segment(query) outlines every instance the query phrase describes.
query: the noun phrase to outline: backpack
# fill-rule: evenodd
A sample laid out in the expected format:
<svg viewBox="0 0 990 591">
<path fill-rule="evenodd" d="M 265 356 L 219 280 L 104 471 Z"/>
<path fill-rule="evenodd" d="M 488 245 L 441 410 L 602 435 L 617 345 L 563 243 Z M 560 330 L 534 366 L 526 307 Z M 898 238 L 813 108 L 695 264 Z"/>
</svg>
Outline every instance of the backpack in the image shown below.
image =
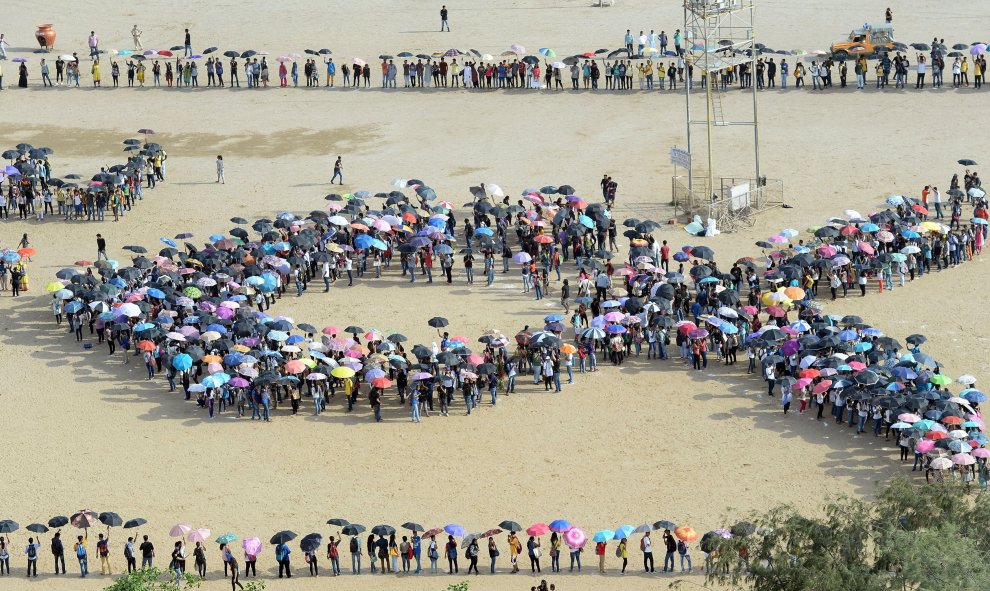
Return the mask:
<svg viewBox="0 0 990 591">
<path fill-rule="evenodd" d="M 81 558 L 86 556 L 86 550 L 85 546 L 81 543 L 77 543 L 76 546 L 76 553 L 77 557 Z"/>
<path fill-rule="evenodd" d="M 622 557 L 622 547 L 621 545 L 617 545 L 615 551 L 615 555 L 618 559 Z"/>
<path fill-rule="evenodd" d="M 687 553 L 687 547 L 683 540 L 679 540 L 677 544 L 677 550 L 680 555 L 686 555 Z"/>
<path fill-rule="evenodd" d="M 27 549 L 27 556 L 29 560 L 34 560 L 37 556 L 37 546 L 34 544 L 30 544 Z"/>
<path fill-rule="evenodd" d="M 358 542 L 356 538 L 352 537 L 350 541 L 350 543 L 349 548 L 351 553 L 355 553 L 359 552 L 359 546 Z"/>
<path fill-rule="evenodd" d="M 280 562 L 285 559 L 284 545 L 280 544 L 276 549 L 276 560 Z"/>
</svg>

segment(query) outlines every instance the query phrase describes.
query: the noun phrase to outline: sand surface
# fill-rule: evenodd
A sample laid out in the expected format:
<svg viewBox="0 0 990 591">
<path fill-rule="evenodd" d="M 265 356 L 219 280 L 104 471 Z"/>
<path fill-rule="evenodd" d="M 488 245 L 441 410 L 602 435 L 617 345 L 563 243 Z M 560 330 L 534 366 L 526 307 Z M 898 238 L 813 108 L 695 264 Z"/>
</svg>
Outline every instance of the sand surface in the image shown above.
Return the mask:
<svg viewBox="0 0 990 591">
<path fill-rule="evenodd" d="M 390 399 L 383 424 L 372 424 L 367 406 L 347 415 L 338 401 L 319 419 L 280 412 L 268 426 L 226 416 L 213 421 L 158 381 L 144 382 L 143 366 L 107 362 L 104 348 L 85 351 L 54 324 L 41 287 L 62 267 L 95 255 L 95 233 L 108 237 L 111 258 L 125 259 L 124 244 L 155 246 L 158 237 L 193 231 L 197 242 L 233 227 L 227 219 L 322 209 L 333 156 L 344 155 L 348 190 L 389 191 L 392 177 L 420 177 L 456 204 L 469 200 L 468 185 L 496 182 L 513 196 L 526 186 L 569 183 L 594 200 L 605 171 L 619 180 L 618 216 L 665 220 L 671 216 L 669 146 L 684 144 L 683 96 L 585 94 L 266 90 L 257 92 L 78 91 L 27 89 L 0 95 L 0 147 L 25 142 L 55 148 L 56 176 L 75 171 L 87 175 L 121 158 L 120 141 L 149 126 L 169 152 L 168 179 L 120 223 L 7 222 L 3 225 L 2 246 L 13 246 L 25 231 L 39 252 L 30 268 L 33 290 L 19 299 L 0 298 L 0 424 L 8 470 L 2 482 L 2 515 L 25 524 L 86 507 L 148 518 L 147 530 L 164 556 L 169 526 L 179 521 L 266 539 L 279 529 L 336 534 L 325 519 L 339 516 L 368 525 L 418 520 L 431 527 L 455 522 L 477 532 L 508 518 L 527 524 L 565 517 L 589 530 L 666 519 L 707 531 L 744 512 L 787 501 L 814 512 L 824 494 L 870 494 L 875 482 L 900 472 L 895 445 L 797 416 L 782 417 L 776 405 L 759 396 L 764 383 L 714 364 L 705 372 L 689 374 L 681 363 L 636 361 L 580 378 L 558 396 L 528 386 L 471 416 L 432 417 L 417 425 Z M 849 208 L 872 212 L 890 193 L 915 194 L 928 182 L 946 186 L 959 158 L 981 159 L 979 136 L 972 128 L 985 97 L 947 89 L 940 92 L 833 93 L 775 92 L 760 94 L 765 175 L 783 179 L 790 208 L 773 210 L 743 232 L 706 239 L 723 265 L 759 251 L 752 243 L 786 227 L 805 228 Z M 268 50 L 271 55 L 330 45 L 341 57 L 471 46 L 495 53 L 515 42 L 569 52 L 618 46 L 626 28 L 677 29 L 682 10 L 673 3 L 620 0 L 615 8 L 588 9 L 588 1 L 451 3 L 452 34 L 434 33 L 439 7 L 412 1 L 315 4 L 295 0 L 273 5 L 253 1 L 123 7 L 95 0 L 105 47 L 128 47 L 132 20 L 145 29 L 145 47 L 176 45 L 183 26 L 193 27 L 194 43 Z M 539 303 L 523 295 L 515 268 L 492 286 L 402 284 L 394 271 L 387 280 L 281 299 L 274 310 L 299 321 L 395 329 L 422 343 L 434 337 L 425 320 L 437 314 L 449 317 L 453 333 L 475 337 L 489 326 L 511 333 L 559 309 L 552 298 Z M 828 304 L 828 311 L 858 314 L 895 337 L 922 331 L 949 375 L 986 375 L 985 338 L 979 330 L 984 259 L 892 292 Z M 843 0 L 822 6 L 768 0 L 760 5 L 761 40 L 774 47 L 823 48 L 858 24 L 882 15 L 884 3 Z M 932 24 L 951 42 L 975 42 L 981 33 L 965 5 L 949 9 L 911 0 L 895 7 L 900 41 L 930 40 Z M 8 11 L 3 28 L 14 49 L 27 46 L 37 22 L 55 22 L 61 48 L 82 50 L 90 25 L 81 11 L 68 19 L 65 2 Z M 454 577 L 420 579 L 358 577 L 331 583 L 293 577 L 293 588 L 443 589 Z M 478 577 L 472 589 L 524 589 L 536 583 L 524 576 Z M 35 587 L 99 589 L 106 578 L 54 580 L 44 573 Z M 600 589 L 597 575 L 553 577 L 559 589 Z M 624 589 L 654 588 L 658 581 L 636 574 L 615 585 Z M 225 155 L 227 185 L 214 185 L 214 156 Z M 745 171 L 745 161 L 725 150 L 726 175 Z M 696 242 L 679 229 L 657 234 L 675 245 Z M 742 108 L 750 96 L 731 94 L 726 109 Z M 270 575 L 274 560 L 269 546 L 258 567 Z M 122 563 L 119 532 L 112 551 L 117 569 Z M 729 144 L 746 142 L 747 134 L 730 130 Z M 44 550 L 41 571 L 52 572 Z"/>
</svg>

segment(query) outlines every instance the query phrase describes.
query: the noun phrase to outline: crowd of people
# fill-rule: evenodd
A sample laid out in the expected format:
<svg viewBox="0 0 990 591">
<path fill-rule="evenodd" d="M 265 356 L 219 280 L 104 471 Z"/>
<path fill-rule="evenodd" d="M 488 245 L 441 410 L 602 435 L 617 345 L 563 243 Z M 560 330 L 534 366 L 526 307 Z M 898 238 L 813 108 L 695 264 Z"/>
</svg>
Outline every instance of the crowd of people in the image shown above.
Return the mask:
<svg viewBox="0 0 990 591">
<path fill-rule="evenodd" d="M 17 220 L 37 220 L 89 221 L 104 222 L 110 215 L 116 223 L 143 200 L 145 190 L 155 188 L 159 182 L 164 182 L 168 155 L 164 148 L 158 143 L 148 141 L 147 136 L 155 133 L 149 129 L 142 129 L 147 133 L 145 140 L 128 139 L 123 142 L 127 162 L 104 166 L 87 181 L 79 173 L 67 173 L 61 178 L 54 176 L 52 163 L 48 157 L 54 153 L 51 148 L 33 146 L 24 142 L 3 152 L 2 157 L 10 162 L 0 174 L 0 220 L 11 220 L 11 209 L 17 214 Z"/>
<path fill-rule="evenodd" d="M 493 406 L 526 380 L 557 392 L 582 374 L 646 353 L 647 362 L 676 358 L 698 370 L 707 368 L 710 354 L 731 366 L 744 351 L 749 372 L 766 378 L 770 395 L 779 390 L 786 413 L 794 400 L 822 416 L 825 410 L 862 433 L 871 419 L 874 434 L 895 435 L 908 451 L 926 448 L 925 470 L 949 444 L 981 443 L 983 394 L 970 388 L 953 397 L 938 365 L 915 344 L 909 350 L 856 317 L 837 318 L 823 313 L 822 299 L 867 292 L 892 290 L 980 256 L 987 231 L 987 206 L 977 173 L 950 180 L 951 221 L 943 217 L 941 192 L 927 186 L 920 199 L 891 195 L 887 208 L 864 217 L 851 209 L 816 230 L 806 241 L 790 228 L 760 243 L 766 259 L 739 258 L 727 272 L 717 267 L 712 249 L 700 245 L 675 251 L 651 235 L 659 224 L 632 218 L 622 222 L 629 245 L 622 265 L 613 265 L 619 232 L 608 208 L 615 196 L 614 181 L 602 180 L 604 202 L 589 204 L 568 186 L 527 189 L 515 205 L 495 185 L 472 187 L 476 201 L 459 229 L 452 206 L 421 181 L 397 179 L 395 185 L 413 190 L 416 204 L 403 192 L 330 195 L 329 212 L 313 211 L 305 219 L 286 212 L 250 224 L 236 217 L 230 235 L 211 235 L 206 249 L 163 236 L 164 247 L 150 259 L 144 246 L 124 246 L 136 254 L 128 267 L 107 259 L 105 242 L 98 238 L 97 262 L 81 260 L 48 285 L 55 319 L 83 342 L 86 332 L 125 363 L 137 356 L 146 366 L 148 380 L 161 376 L 211 418 L 227 413 L 267 422 L 280 404 L 296 415 L 305 404 L 316 415 L 332 410 L 341 392 L 340 411 L 369 405 L 375 421 L 382 421 L 387 398 L 414 422 L 457 409 L 469 415 L 486 401 Z M 562 313 L 547 315 L 536 327 L 505 333 L 491 327 L 476 338 L 452 335 L 444 317 L 430 319 L 439 343 L 407 346 L 405 335 L 356 326 L 317 326 L 274 315 L 268 310 L 279 298 L 392 276 L 412 282 L 455 282 L 455 262 L 464 268 L 457 281 L 475 282 L 476 259 L 481 259 L 478 279 L 493 285 L 499 275 L 518 265 L 524 291 L 537 299 L 549 297 L 551 281 L 556 281 Z M 940 444 L 947 418 L 966 425 Z M 905 428 L 904 415 L 926 417 Z M 986 484 L 985 463 L 979 460 L 981 484 Z M 383 199 L 375 212 L 365 200 Z"/>
<path fill-rule="evenodd" d="M 200 54 L 193 53 L 191 41 L 167 50 L 144 49 L 138 37 L 133 50 L 104 50 L 95 31 L 88 38 L 90 63 L 83 65 L 78 52 L 38 58 L 36 75 L 44 87 L 81 87 L 84 72 L 90 77 L 86 84 L 96 87 L 239 88 L 291 87 L 329 87 L 396 88 L 400 76 L 405 88 L 547 89 L 674 90 L 684 85 L 707 84 L 707 72 L 695 76 L 692 55 L 704 49 L 676 30 L 674 34 L 626 30 L 623 47 L 583 52 L 559 59 L 553 48 L 543 48 L 531 53 L 518 43 L 497 55 L 453 48 L 432 53 L 381 55 L 377 65 L 360 58 L 334 60 L 331 49 L 306 49 L 304 54 L 290 53 L 270 59 L 266 52 L 227 50 L 221 55 L 216 47 L 207 48 Z M 926 75 L 933 88 L 941 88 L 948 67 L 954 88 L 967 87 L 981 88 L 986 75 L 985 43 L 955 44 L 950 48 L 936 37 L 931 44 L 916 43 L 909 46 L 900 42 L 833 52 L 774 50 L 757 43 L 753 61 L 737 63 L 730 59 L 719 69 L 717 82 L 723 89 L 733 85 L 762 89 L 810 86 L 812 90 L 832 89 L 834 73 L 840 88 L 846 88 L 848 79 L 854 76 L 858 90 L 867 87 L 873 74 L 876 88 L 907 88 L 912 72 L 916 89 L 926 88 Z M 18 87 L 27 88 L 31 77 L 27 58 L 16 56 Z M 738 57 L 731 45 L 714 51 L 721 57 Z"/>
<path fill-rule="evenodd" d="M 590 533 L 564 519 L 524 526 L 508 519 L 485 531 L 470 533 L 456 523 L 430 529 L 412 521 L 402 524 L 401 531 L 385 523 L 368 528 L 341 518 L 332 518 L 326 524 L 337 528 L 333 536 L 314 531 L 298 540 L 297 533 L 283 529 L 268 540 L 279 578 L 292 578 L 297 546 L 310 576 L 320 576 L 320 563 L 325 557 L 323 575 L 399 574 L 403 575 L 438 574 L 480 574 L 479 563 L 490 574 L 529 572 L 540 576 L 548 566 L 551 573 L 582 573 L 584 551 L 593 551 L 595 556 L 584 558 L 592 573 L 688 574 L 694 572 L 691 551 L 696 542 L 704 555 L 705 570 L 709 569 L 715 538 L 748 538 L 758 533 L 748 521 L 700 535 L 692 528 L 664 520 L 635 526 L 625 525 Z M 32 523 L 25 528 L 31 532 L 24 547 L 16 550 L 26 558 L 28 577 L 36 577 L 42 554 L 51 554 L 55 575 L 67 575 L 65 554 L 76 557 L 81 578 L 89 576 L 89 557 L 98 556 L 102 575 L 111 576 L 159 567 L 164 563 L 177 585 L 187 570 L 202 580 L 209 576 L 210 568 L 222 569 L 234 589 L 243 588 L 240 578 L 258 578 L 257 564 L 267 545 L 258 537 L 225 533 L 214 538 L 210 529 L 179 522 L 168 531 L 171 541 L 161 553 L 149 535 L 139 533 L 147 521 L 141 517 L 125 521 L 117 513 L 81 510 L 70 517 L 55 516 L 46 523 Z M 10 556 L 15 550 L 10 534 L 21 529 L 18 523 L 8 519 L 0 523 L 0 575 L 11 575 Z M 63 537 L 62 527 L 71 525 L 83 532 Z M 636 553 L 642 559 L 642 570 L 628 563 Z M 96 528 L 95 541 L 90 539 L 90 528 Z M 119 536 L 113 530 L 122 526 L 125 533 Z M 42 535 L 52 535 L 44 547 Z"/>
</svg>

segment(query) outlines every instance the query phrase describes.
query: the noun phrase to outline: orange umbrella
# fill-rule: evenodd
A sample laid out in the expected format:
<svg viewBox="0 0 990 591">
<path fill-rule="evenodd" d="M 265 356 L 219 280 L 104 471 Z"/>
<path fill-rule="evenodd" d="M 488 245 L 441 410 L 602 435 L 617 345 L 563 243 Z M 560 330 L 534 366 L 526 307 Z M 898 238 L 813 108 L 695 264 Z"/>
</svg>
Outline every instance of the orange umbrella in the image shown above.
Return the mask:
<svg viewBox="0 0 990 591">
<path fill-rule="evenodd" d="M 215 355 L 207 355 L 202 358 L 203 362 L 208 364 L 212 362 L 216 362 L 218 363 L 222 362 L 222 357 Z"/>
<path fill-rule="evenodd" d="M 560 351 L 566 354 L 571 354 L 576 353 L 577 350 L 573 345 L 569 344 L 565 344 L 560 347 Z"/>
<path fill-rule="evenodd" d="M 156 344 L 152 341 L 148 340 L 142 340 L 137 344 L 138 349 L 144 351 L 152 351 L 156 348 Z"/>
<path fill-rule="evenodd" d="M 804 290 L 798 287 L 789 287 L 784 290 L 785 295 L 790 299 L 798 301 L 804 299 L 806 295 Z"/>
<path fill-rule="evenodd" d="M 685 526 L 681 526 L 674 530 L 674 534 L 677 538 L 686 542 L 693 542 L 698 540 L 699 536 L 697 532 L 693 528 Z"/>
<path fill-rule="evenodd" d="M 36 250 L 31 247 L 26 247 L 18 250 L 17 253 L 23 257 L 30 257 L 36 255 Z"/>
<path fill-rule="evenodd" d="M 954 416 L 947 416 L 940 420 L 945 424 L 950 425 L 961 425 L 964 421 L 960 417 Z"/>
<path fill-rule="evenodd" d="M 80 260 L 73 263 L 77 266 L 81 266 L 84 267 L 93 265 L 92 261 L 86 260 Z"/>
</svg>

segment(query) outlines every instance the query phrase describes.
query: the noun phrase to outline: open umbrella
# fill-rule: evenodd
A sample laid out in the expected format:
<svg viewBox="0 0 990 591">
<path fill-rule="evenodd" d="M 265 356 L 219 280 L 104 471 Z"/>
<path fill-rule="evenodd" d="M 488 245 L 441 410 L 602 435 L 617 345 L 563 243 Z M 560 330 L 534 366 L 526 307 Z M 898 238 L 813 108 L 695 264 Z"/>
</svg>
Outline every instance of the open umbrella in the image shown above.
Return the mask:
<svg viewBox="0 0 990 591">
<path fill-rule="evenodd" d="M 282 544 L 292 540 L 298 536 L 293 532 L 288 530 L 284 530 L 274 534 L 270 540 L 270 544 Z"/>
<path fill-rule="evenodd" d="M 134 528 L 138 527 L 147 523 L 147 521 L 143 518 L 134 518 L 127 521 L 123 524 L 123 528 L 128 529 Z"/>
<path fill-rule="evenodd" d="M 509 520 L 503 520 L 499 525 L 500 528 L 511 532 L 519 532 L 523 531 L 522 526 L 517 522 Z"/>
<path fill-rule="evenodd" d="M 123 521 L 117 513 L 111 512 L 103 512 L 98 515 L 98 520 L 105 525 L 109 527 L 118 527 L 122 525 Z"/>
<path fill-rule="evenodd" d="M 81 510 L 70 517 L 70 523 L 75 527 L 84 529 L 95 525 L 98 521 L 98 515 L 94 512 L 90 510 Z"/>
</svg>

